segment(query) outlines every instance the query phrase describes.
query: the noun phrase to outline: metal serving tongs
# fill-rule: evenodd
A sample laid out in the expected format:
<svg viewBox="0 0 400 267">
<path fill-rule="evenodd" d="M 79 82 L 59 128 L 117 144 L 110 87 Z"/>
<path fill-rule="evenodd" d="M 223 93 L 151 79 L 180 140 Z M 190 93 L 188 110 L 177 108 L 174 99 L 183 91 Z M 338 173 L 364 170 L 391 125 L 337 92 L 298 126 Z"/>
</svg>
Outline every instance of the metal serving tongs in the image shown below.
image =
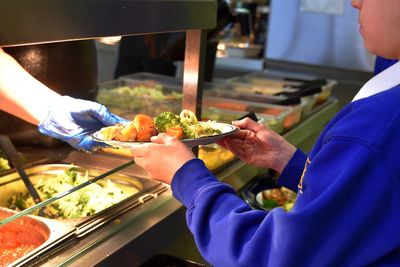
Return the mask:
<svg viewBox="0 0 400 267">
<path fill-rule="evenodd" d="M 31 213 L 37 209 L 47 206 L 47 205 L 56 201 L 67 195 L 68 195 L 99 180 L 109 176 L 121 170 L 130 166 L 135 163 L 134 160 L 132 160 L 128 162 L 100 175 L 93 178 L 79 185 L 57 195 L 49 199 L 43 201 L 33 206 L 0 221 L 0 226 L 12 221 L 16 219 Z"/>
<path fill-rule="evenodd" d="M 22 165 L 20 158 L 14 146 L 10 140 L 8 136 L 2 135 L 0 135 L 0 145 L 2 148 L 7 158 L 11 163 L 17 171 L 23 181 L 25 185 L 32 197 L 36 205 L 37 204 L 41 202 L 42 202 L 40 196 L 33 185 L 25 171 Z M 52 215 L 48 209 L 44 209 L 42 207 L 39 211 L 39 215 L 41 216 L 45 216 L 45 213 L 48 217 L 52 217 Z"/>
</svg>

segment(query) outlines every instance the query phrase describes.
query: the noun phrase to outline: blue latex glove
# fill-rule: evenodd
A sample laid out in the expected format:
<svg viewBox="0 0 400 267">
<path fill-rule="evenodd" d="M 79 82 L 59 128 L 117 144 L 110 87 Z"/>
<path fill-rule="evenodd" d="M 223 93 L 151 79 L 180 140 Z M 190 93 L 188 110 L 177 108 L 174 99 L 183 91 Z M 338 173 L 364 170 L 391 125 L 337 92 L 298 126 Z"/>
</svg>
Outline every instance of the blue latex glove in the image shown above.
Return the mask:
<svg viewBox="0 0 400 267">
<path fill-rule="evenodd" d="M 49 112 L 46 118 L 40 122 L 38 128 L 41 133 L 61 140 L 68 143 L 75 148 L 86 151 L 92 151 L 96 149 L 107 145 L 94 141 L 90 135 L 104 127 L 126 122 L 126 120 L 109 112 L 106 107 L 98 103 L 74 98 L 66 96 L 61 96 L 59 102 L 53 103 L 49 108 Z"/>
</svg>

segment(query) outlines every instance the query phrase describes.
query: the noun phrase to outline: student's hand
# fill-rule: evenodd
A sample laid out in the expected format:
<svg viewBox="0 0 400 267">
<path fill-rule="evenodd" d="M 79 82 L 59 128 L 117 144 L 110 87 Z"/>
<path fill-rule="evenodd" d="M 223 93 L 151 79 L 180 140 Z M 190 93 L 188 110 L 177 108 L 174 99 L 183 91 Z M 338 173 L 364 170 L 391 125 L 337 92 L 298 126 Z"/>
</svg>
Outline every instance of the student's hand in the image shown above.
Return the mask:
<svg viewBox="0 0 400 267">
<path fill-rule="evenodd" d="M 68 143 L 75 148 L 86 151 L 92 151 L 97 148 L 107 146 L 105 145 L 94 141 L 90 135 L 95 132 L 106 126 L 111 126 L 120 123 L 126 122 L 126 120 L 115 115 L 109 112 L 106 107 L 98 103 L 79 99 L 75 99 L 67 96 L 63 96 L 58 98 L 55 102 L 50 104 L 48 115 L 40 122 L 38 127 L 40 132 L 46 135 L 59 139 Z"/>
<path fill-rule="evenodd" d="M 285 140 L 284 138 L 267 127 L 248 118 L 242 120 L 233 122 L 233 124 L 240 128 L 241 130 L 230 136 L 226 137 L 217 143 L 231 151 L 240 159 L 250 164 L 260 167 L 273 169 L 281 173 L 288 162 L 295 152 L 296 148 Z"/>
<path fill-rule="evenodd" d="M 169 184 L 171 184 L 174 175 L 185 163 L 195 157 L 191 150 L 183 143 L 176 138 L 163 133 L 162 133 L 157 136 L 153 136 L 151 139 L 152 143 L 142 144 L 136 146 L 131 150 L 134 157 L 135 163 L 144 168 L 149 175 L 149 177 L 163 182 Z"/>
</svg>

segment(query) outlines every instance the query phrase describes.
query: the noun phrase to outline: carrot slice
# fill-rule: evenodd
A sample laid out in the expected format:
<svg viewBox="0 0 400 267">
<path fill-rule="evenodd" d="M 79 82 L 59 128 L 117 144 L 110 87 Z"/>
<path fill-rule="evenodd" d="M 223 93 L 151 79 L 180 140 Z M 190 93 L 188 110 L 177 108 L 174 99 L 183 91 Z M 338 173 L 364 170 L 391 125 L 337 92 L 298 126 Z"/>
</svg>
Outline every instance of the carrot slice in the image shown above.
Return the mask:
<svg viewBox="0 0 400 267">
<path fill-rule="evenodd" d="M 168 127 L 170 128 L 166 128 L 166 134 L 170 135 L 171 136 L 175 137 L 179 139 L 182 139 L 183 137 L 183 129 L 180 127 Z"/>
</svg>

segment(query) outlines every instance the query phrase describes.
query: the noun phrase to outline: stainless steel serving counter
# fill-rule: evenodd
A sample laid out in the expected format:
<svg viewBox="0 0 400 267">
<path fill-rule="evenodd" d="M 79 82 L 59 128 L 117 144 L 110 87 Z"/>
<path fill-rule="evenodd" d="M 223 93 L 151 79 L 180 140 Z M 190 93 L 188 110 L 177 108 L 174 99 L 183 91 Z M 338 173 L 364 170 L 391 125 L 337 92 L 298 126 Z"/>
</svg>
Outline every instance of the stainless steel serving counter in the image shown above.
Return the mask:
<svg viewBox="0 0 400 267">
<path fill-rule="evenodd" d="M 119 264 L 125 264 L 131 266 L 137 266 L 157 254 L 166 252 L 182 258 L 189 258 L 196 261 L 203 261 L 195 248 L 194 242 L 186 226 L 185 219 L 185 208 L 173 198 L 170 188 L 168 190 L 136 207 L 128 211 L 85 237 L 72 239 L 60 251 L 52 251 L 51 255 L 47 255 L 42 258 L 38 258 L 34 264 L 44 266 L 107 266 Z M 323 106 L 315 113 L 289 132 L 285 136 L 291 143 L 297 146 L 307 144 L 309 138 L 313 138 L 336 113 L 339 105 L 337 100 L 331 99 L 329 103 Z M 215 174 L 220 180 L 229 184 L 238 190 L 263 171 L 240 161 L 235 161 Z M 53 156 L 60 158 L 67 162 L 72 161 L 76 164 L 83 162 L 85 157 L 80 157 L 79 153 L 73 152 L 69 154 L 64 152 L 52 152 Z M 121 159 L 113 159 L 107 161 L 110 167 L 118 164 Z M 137 166 L 127 171 L 146 175 Z"/>
</svg>

